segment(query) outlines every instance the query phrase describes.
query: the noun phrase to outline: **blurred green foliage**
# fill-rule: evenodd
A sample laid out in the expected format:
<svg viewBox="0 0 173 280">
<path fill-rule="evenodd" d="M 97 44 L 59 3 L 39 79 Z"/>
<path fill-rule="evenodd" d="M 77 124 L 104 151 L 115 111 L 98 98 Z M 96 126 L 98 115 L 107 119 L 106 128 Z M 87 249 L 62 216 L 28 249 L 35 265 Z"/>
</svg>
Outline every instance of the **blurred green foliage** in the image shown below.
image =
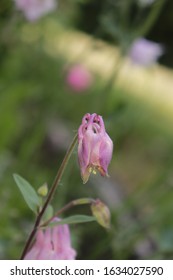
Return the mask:
<svg viewBox="0 0 173 280">
<path fill-rule="evenodd" d="M 55 58 L 49 55 L 47 43 L 49 32 L 53 32 L 56 40 L 60 37 L 63 29 L 59 30 L 58 25 L 66 26 L 77 17 L 79 1 L 64 1 L 55 13 L 47 16 L 34 23 L 28 23 L 9 1 L 1 1 L 0 8 L 1 39 L 0 56 L 0 183 L 0 259 L 18 259 L 27 237 L 32 227 L 34 216 L 27 207 L 13 180 L 12 173 L 19 173 L 30 182 L 37 189 L 45 182 L 51 185 L 65 152 L 80 124 L 82 116 L 87 112 L 96 112 L 103 116 L 107 130 L 115 144 L 113 159 L 109 171 L 111 178 L 105 180 L 105 192 L 113 191 L 119 202 L 114 204 L 105 201 L 110 207 L 112 215 L 112 227 L 108 233 L 96 223 L 90 223 L 86 226 L 81 224 L 71 227 L 73 246 L 77 249 L 79 259 L 133 259 L 137 258 L 156 259 L 171 259 L 173 255 L 173 223 L 172 219 L 173 183 L 172 171 L 173 167 L 173 133 L 159 114 L 146 104 L 140 103 L 138 99 L 132 97 L 119 87 L 110 88 L 111 94 L 107 93 L 107 81 L 94 74 L 94 82 L 91 88 L 85 93 L 78 94 L 71 91 L 65 82 L 66 70 L 70 64 L 68 60 L 60 55 Z M 73 199 L 84 197 L 104 198 L 99 189 L 99 182 L 92 177 L 87 185 L 83 186 L 77 161 L 77 149 L 69 164 L 53 203 L 56 209 Z M 74 214 L 91 214 L 87 206 L 81 206 L 70 210 Z M 107 94 L 112 100 L 108 103 L 104 103 Z M 58 27 L 51 30 L 52 23 Z M 109 182 L 111 186 L 107 189 Z"/>
<path fill-rule="evenodd" d="M 173 24 L 173 4 L 172 0 L 156 0 L 150 5 L 144 4 L 140 5 L 140 2 L 145 3 L 145 1 L 135 0 L 118 0 L 114 1 L 110 0 L 88 0 L 84 1 L 79 1 L 78 7 L 79 11 L 76 17 L 75 25 L 77 28 L 97 37 L 103 38 L 105 40 L 124 47 L 136 36 L 146 36 L 150 40 L 162 43 L 166 51 L 160 60 L 160 62 L 168 67 L 173 67 L 173 55 L 172 50 L 173 44 L 172 40 Z M 88 21 L 88 16 L 89 14 L 90 20 Z M 151 2 L 146 0 L 146 3 Z"/>
</svg>

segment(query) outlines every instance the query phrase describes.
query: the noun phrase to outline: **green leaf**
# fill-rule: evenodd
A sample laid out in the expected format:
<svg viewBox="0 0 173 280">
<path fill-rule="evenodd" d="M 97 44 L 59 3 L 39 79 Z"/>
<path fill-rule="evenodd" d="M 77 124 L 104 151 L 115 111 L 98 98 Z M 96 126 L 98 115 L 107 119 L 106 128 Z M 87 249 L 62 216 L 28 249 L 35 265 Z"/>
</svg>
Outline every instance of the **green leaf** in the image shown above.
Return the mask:
<svg viewBox="0 0 173 280">
<path fill-rule="evenodd" d="M 82 223 L 96 221 L 96 218 L 92 216 L 82 215 L 73 215 L 75 216 L 71 216 L 67 218 L 65 218 L 59 221 L 55 222 L 53 222 L 49 223 L 48 227 L 53 227 L 57 225 L 69 224 L 73 224 Z"/>
<path fill-rule="evenodd" d="M 42 221 L 46 221 L 49 220 L 52 216 L 53 218 L 53 209 L 52 205 L 48 205 L 45 211 L 42 219 L 44 220 Z"/>
<path fill-rule="evenodd" d="M 39 197 L 34 189 L 30 184 L 30 183 L 23 178 L 17 174 L 13 174 L 14 179 L 18 187 L 24 198 L 24 199 L 31 210 L 35 213 L 37 213 L 37 209 L 40 205 L 40 201 Z"/>
</svg>

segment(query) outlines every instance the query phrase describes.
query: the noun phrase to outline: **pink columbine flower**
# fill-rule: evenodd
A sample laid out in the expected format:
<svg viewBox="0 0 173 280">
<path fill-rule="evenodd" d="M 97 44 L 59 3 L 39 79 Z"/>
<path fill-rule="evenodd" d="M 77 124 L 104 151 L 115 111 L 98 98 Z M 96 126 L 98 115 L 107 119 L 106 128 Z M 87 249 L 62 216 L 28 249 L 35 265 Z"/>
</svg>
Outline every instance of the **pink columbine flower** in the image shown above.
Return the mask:
<svg viewBox="0 0 173 280">
<path fill-rule="evenodd" d="M 79 65 L 75 65 L 70 68 L 69 69 L 67 73 L 66 80 L 68 86 L 75 92 L 82 92 L 88 89 L 90 86 L 92 82 L 92 78 L 91 74 L 88 70 L 88 69 L 83 66 L 83 65 L 77 64 Z"/>
<path fill-rule="evenodd" d="M 57 4 L 56 0 L 14 0 L 16 4 L 17 9 L 22 11 L 24 14 L 27 20 L 32 21 L 34 21 L 38 19 L 48 13 L 56 9 Z"/>
<path fill-rule="evenodd" d="M 112 157 L 113 147 L 113 143 L 112 141 L 106 132 L 103 120 L 101 116 L 96 114 L 97 113 L 91 114 L 87 113 L 82 119 L 82 123 L 79 128 L 78 133 L 78 158 L 81 171 L 81 176 L 83 180 L 83 183 L 86 183 L 88 180 L 91 172 L 95 174 L 97 170 L 99 171 L 102 176 L 108 176 L 108 172 L 107 169 Z"/>
<path fill-rule="evenodd" d="M 163 47 L 159 44 L 148 40 L 144 38 L 140 38 L 136 40 L 135 40 L 130 49 L 129 54 L 130 59 L 135 63 L 144 66 L 149 66 L 155 62 L 156 62 L 159 57 L 163 54 Z"/>
<path fill-rule="evenodd" d="M 76 251 L 71 247 L 70 234 L 69 228 L 67 224 L 63 225 L 58 225 L 52 228 L 48 228 L 44 231 L 40 229 L 37 231 L 36 236 L 36 240 L 31 249 L 25 256 L 25 260 L 74 260 L 76 256 Z M 60 220 L 56 218 L 52 221 L 57 221 Z"/>
</svg>

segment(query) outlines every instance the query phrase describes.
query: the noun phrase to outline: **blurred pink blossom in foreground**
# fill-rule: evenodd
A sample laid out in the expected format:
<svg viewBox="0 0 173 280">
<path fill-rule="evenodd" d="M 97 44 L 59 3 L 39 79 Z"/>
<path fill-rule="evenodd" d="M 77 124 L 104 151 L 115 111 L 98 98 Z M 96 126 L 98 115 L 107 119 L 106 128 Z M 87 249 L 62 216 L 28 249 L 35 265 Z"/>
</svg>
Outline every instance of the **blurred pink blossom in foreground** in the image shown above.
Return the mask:
<svg viewBox="0 0 173 280">
<path fill-rule="evenodd" d="M 56 0 L 14 0 L 16 4 L 17 9 L 22 11 L 27 19 L 30 21 L 34 21 L 38 19 L 44 15 L 52 11 L 56 8 L 57 4 Z"/>
<path fill-rule="evenodd" d="M 58 225 L 52 228 L 48 228 L 44 231 L 40 229 L 37 231 L 36 236 L 36 240 L 31 249 L 26 255 L 25 258 L 27 260 L 71 260 L 75 259 L 76 255 L 76 251 L 71 247 L 70 234 L 69 228 L 67 224 L 63 224 L 65 225 Z M 60 220 L 56 218 L 52 221 L 57 221 Z"/>
<path fill-rule="evenodd" d="M 144 38 L 140 38 L 136 40 L 133 43 L 129 52 L 129 56 L 132 61 L 137 64 L 144 66 L 148 66 L 152 64 L 157 61 L 157 60 L 163 53 L 163 47 L 159 44 L 148 40 Z"/>
<path fill-rule="evenodd" d="M 90 72 L 82 65 L 78 65 L 80 64 L 76 65 L 75 65 L 69 68 L 67 73 L 66 80 L 66 81 L 68 85 L 73 91 L 77 92 L 81 92 L 87 90 L 90 86 L 92 82 L 92 77 Z"/>
<path fill-rule="evenodd" d="M 91 173 L 95 174 L 97 169 L 102 176 L 108 176 L 108 172 L 107 169 L 112 157 L 113 147 L 113 142 L 109 136 L 106 132 L 103 120 L 101 116 L 96 114 L 97 113 L 91 114 L 88 113 L 83 116 L 82 123 L 78 130 L 78 155 L 79 163 L 81 171 L 81 176 L 83 180 L 83 184 L 87 182 Z"/>
</svg>

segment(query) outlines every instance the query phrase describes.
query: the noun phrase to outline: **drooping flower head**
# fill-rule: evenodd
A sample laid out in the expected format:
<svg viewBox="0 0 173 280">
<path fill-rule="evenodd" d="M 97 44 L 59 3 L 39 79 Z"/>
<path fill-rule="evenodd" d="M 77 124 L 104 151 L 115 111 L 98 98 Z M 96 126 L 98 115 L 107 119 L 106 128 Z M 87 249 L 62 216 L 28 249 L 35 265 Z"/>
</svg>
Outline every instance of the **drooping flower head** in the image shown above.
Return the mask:
<svg viewBox="0 0 173 280">
<path fill-rule="evenodd" d="M 75 92 L 82 92 L 88 89 L 90 86 L 92 82 L 92 78 L 91 74 L 88 70 L 87 68 L 80 64 L 76 64 L 78 65 L 74 65 L 68 69 L 67 75 L 66 77 L 66 81 L 69 87 Z"/>
<path fill-rule="evenodd" d="M 24 14 L 27 20 L 32 21 L 34 21 L 38 19 L 48 13 L 56 9 L 57 4 L 56 0 L 14 0 L 16 4 L 17 9 L 21 10 Z"/>
<path fill-rule="evenodd" d="M 69 228 L 67 224 L 63 224 L 65 225 L 58 225 L 52 228 L 48 228 L 44 230 L 39 229 L 36 234 L 36 240 L 31 249 L 26 255 L 25 258 L 27 260 L 71 260 L 75 259 L 76 255 L 76 251 L 71 247 L 70 234 Z M 60 220 L 56 218 L 52 221 L 57 221 Z"/>
<path fill-rule="evenodd" d="M 136 40 L 133 43 L 129 52 L 129 56 L 132 61 L 136 64 L 138 64 L 144 66 L 149 66 L 155 62 L 156 62 L 159 57 L 163 54 L 163 47 L 159 44 L 148 40 L 144 38 L 140 38 Z"/>
<path fill-rule="evenodd" d="M 87 113 L 82 119 L 82 123 L 79 128 L 78 133 L 78 158 L 81 171 L 81 176 L 83 180 L 83 184 L 87 182 L 90 175 L 90 173 L 94 173 L 98 170 L 102 176 L 108 176 L 108 172 L 107 169 L 112 157 L 113 147 L 113 143 L 112 141 L 106 132 L 103 120 L 101 116 L 96 114 L 97 113 L 91 114 Z"/>
</svg>

